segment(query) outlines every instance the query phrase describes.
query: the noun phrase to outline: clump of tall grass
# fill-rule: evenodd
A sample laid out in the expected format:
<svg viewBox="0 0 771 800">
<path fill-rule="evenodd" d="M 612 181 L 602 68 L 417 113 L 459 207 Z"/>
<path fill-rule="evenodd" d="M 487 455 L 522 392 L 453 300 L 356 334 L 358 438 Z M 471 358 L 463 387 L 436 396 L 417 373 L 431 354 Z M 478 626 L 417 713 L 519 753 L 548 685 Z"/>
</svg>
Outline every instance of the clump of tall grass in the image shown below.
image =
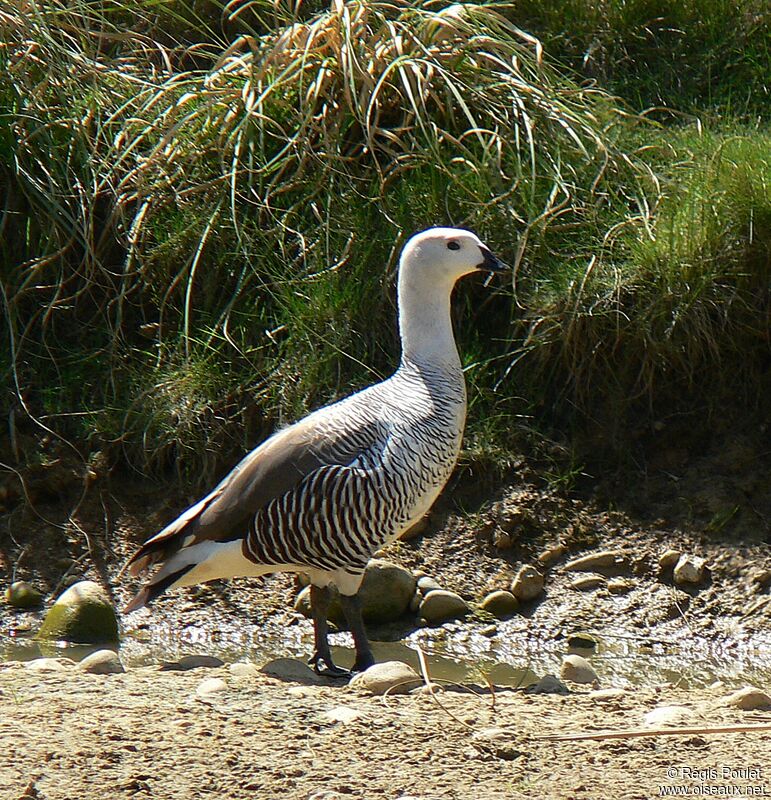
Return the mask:
<svg viewBox="0 0 771 800">
<path fill-rule="evenodd" d="M 129 461 L 144 469 L 172 458 L 199 467 L 212 449 L 227 448 L 222 419 L 231 419 L 235 430 L 262 430 L 371 376 L 362 364 L 386 371 L 395 353 L 389 278 L 401 241 L 415 229 L 439 222 L 475 226 L 515 262 L 521 254 L 515 245 L 523 225 L 540 231 L 549 220 L 592 218 L 616 191 L 613 182 L 625 174 L 632 194 L 645 173 L 617 151 L 614 141 L 623 116 L 600 90 L 580 88 L 546 64 L 540 43 L 487 5 L 457 4 L 436 11 L 432 5 L 338 0 L 312 13 L 279 3 L 227 4 L 217 15 L 192 15 L 140 2 L 131 15 L 119 4 L 30 0 L 5 9 L 0 16 L 0 160 L 5 179 L 0 266 L 6 322 L 4 371 L 12 376 L 16 401 L 33 417 L 40 413 L 43 388 L 48 394 L 46 425 L 56 425 L 56 386 L 71 400 L 75 383 L 89 423 L 78 435 L 121 441 Z"/>
</svg>

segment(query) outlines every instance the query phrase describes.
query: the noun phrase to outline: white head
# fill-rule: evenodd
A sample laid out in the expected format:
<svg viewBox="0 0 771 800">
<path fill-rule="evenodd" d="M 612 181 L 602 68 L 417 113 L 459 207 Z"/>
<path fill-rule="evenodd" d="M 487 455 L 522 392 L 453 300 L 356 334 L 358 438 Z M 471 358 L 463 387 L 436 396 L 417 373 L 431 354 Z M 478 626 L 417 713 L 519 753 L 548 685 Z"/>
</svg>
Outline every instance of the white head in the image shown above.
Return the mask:
<svg viewBox="0 0 771 800">
<path fill-rule="evenodd" d="M 425 230 L 412 236 L 403 248 L 400 261 L 401 280 L 413 285 L 434 286 L 439 290 L 452 285 L 460 278 L 468 274 L 479 271 L 495 272 L 504 271 L 504 267 L 474 233 L 461 229 L 436 227 Z"/>
</svg>

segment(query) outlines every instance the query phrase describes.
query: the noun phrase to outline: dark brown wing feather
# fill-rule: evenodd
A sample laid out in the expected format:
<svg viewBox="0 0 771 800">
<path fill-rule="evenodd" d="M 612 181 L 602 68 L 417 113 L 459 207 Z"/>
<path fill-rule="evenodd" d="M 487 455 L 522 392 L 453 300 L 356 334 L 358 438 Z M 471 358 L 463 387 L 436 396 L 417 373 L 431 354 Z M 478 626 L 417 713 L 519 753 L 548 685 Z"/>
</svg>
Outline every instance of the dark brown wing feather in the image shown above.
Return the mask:
<svg viewBox="0 0 771 800">
<path fill-rule="evenodd" d="M 245 535 L 250 517 L 273 499 L 291 490 L 309 473 L 323 465 L 351 463 L 363 449 L 378 441 L 378 427 L 376 423 L 365 423 L 356 429 L 354 437 L 350 431 L 334 436 L 320 435 L 317 427 L 309 420 L 300 422 L 275 434 L 250 453 L 222 480 L 214 490 L 141 546 L 124 566 L 135 576 L 154 564 L 167 558 L 182 548 L 207 539 L 225 541 Z M 357 442 L 355 447 L 346 446 L 347 439 Z"/>
</svg>

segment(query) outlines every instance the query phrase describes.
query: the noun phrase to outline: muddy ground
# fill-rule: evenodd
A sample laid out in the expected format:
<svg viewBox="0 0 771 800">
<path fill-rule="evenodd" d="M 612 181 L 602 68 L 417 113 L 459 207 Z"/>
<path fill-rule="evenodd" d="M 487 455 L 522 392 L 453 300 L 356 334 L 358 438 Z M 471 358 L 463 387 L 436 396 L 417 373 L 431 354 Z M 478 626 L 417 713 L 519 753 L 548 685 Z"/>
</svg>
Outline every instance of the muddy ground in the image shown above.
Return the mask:
<svg viewBox="0 0 771 800">
<path fill-rule="evenodd" d="M 532 696 L 500 688 L 495 699 L 445 692 L 443 709 L 427 697 L 369 698 L 340 687 L 313 687 L 300 694 L 261 674 L 237 677 L 227 670 L 161 674 L 153 667 L 130 668 L 124 676 L 90 676 L 78 672 L 38 673 L 10 663 L 0 670 L 0 800 L 108 797 L 223 798 L 467 798 L 477 797 L 644 798 L 661 796 L 658 786 L 688 784 L 717 786 L 702 791 L 717 797 L 739 792 L 719 786 L 757 786 L 771 794 L 771 741 L 768 733 L 704 733 L 641 739 L 556 743 L 538 738 L 547 733 L 638 727 L 651 708 L 672 703 L 694 707 L 700 725 L 747 722 L 748 713 L 714 706 L 730 686 L 684 688 L 674 679 L 634 686 L 601 671 L 601 688 L 626 687 L 621 696 L 601 701 L 581 689 L 567 696 Z M 478 490 L 474 464 L 463 468 L 417 536 L 390 547 L 387 558 L 423 571 L 475 603 L 491 588 L 505 588 L 521 564 L 535 564 L 545 575 L 545 593 L 496 631 L 482 615 L 439 632 L 451 644 L 484 629 L 505 651 L 506 637 L 514 629 L 531 632 L 537 646 L 562 646 L 570 633 L 591 631 L 600 641 L 608 630 L 641 643 L 687 649 L 690 642 L 716 643 L 726 660 L 769 663 L 768 633 L 771 629 L 771 477 L 767 428 L 716 436 L 690 451 L 665 432 L 650 442 L 636 470 L 606 475 L 599 470 L 571 471 L 569 459 L 549 464 L 522 459 L 504 488 Z M 110 475 L 93 464 L 84 484 L 81 468 L 59 457 L 26 472 L 24 491 L 13 474 L 0 487 L 0 571 L 10 578 L 31 580 L 52 598 L 74 579 L 92 578 L 106 585 L 120 606 L 134 588 L 116 578 L 121 563 L 138 542 L 161 527 L 197 497 Z M 147 636 L 162 622 L 170 631 L 207 630 L 214 634 L 251 625 L 258 631 L 299 625 L 291 609 L 298 588 L 293 577 L 279 576 L 263 580 L 242 580 L 179 591 L 161 599 L 154 609 L 123 620 L 126 633 Z M 568 560 L 610 548 L 624 557 L 617 569 L 605 570 L 599 588 L 584 592 L 570 587 L 577 574 L 565 570 Z M 679 586 L 657 565 L 662 552 L 672 548 L 707 559 L 708 569 L 700 585 Z M 35 629 L 40 614 L 1 609 L 0 646 Z M 198 683 L 220 673 L 229 687 L 212 700 L 195 694 Z M 420 628 L 418 619 L 406 619 L 401 627 L 370 631 L 375 639 L 394 638 Z M 492 727 L 503 727 L 504 749 L 484 746 L 473 735 Z M 361 713 L 350 722 L 331 721 L 325 714 L 341 704 Z M 722 779 L 722 768 L 746 768 L 745 778 Z M 613 577 L 627 584 L 621 593 L 608 587 Z"/>
</svg>

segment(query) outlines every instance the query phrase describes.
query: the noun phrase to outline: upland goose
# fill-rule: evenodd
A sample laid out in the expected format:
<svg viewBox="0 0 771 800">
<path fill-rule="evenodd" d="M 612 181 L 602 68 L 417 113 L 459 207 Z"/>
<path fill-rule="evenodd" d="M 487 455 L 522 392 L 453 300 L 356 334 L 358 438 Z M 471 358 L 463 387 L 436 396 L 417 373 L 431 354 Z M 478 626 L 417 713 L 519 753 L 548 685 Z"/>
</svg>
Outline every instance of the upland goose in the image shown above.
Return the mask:
<svg viewBox="0 0 771 800">
<path fill-rule="evenodd" d="M 260 575 L 277 571 L 303 572 L 310 576 L 315 649 L 310 661 L 317 673 L 348 674 L 333 664 L 327 636 L 327 614 L 331 586 L 337 587 L 356 650 L 354 671 L 362 670 L 374 663 L 357 595 L 366 565 L 373 553 L 406 532 L 430 508 L 452 472 L 459 452 L 466 414 L 465 383 L 451 324 L 451 295 L 457 279 L 478 271 L 500 272 L 505 268 L 472 232 L 449 228 L 432 228 L 412 236 L 400 256 L 398 287 L 399 322 L 402 347 L 400 366 L 390 378 L 315 412 L 276 433 L 247 455 L 214 490 L 146 542 L 126 564 L 134 577 L 156 564 L 161 566 L 125 608 L 126 614 L 147 604 L 168 589 L 223 578 Z"/>
</svg>

